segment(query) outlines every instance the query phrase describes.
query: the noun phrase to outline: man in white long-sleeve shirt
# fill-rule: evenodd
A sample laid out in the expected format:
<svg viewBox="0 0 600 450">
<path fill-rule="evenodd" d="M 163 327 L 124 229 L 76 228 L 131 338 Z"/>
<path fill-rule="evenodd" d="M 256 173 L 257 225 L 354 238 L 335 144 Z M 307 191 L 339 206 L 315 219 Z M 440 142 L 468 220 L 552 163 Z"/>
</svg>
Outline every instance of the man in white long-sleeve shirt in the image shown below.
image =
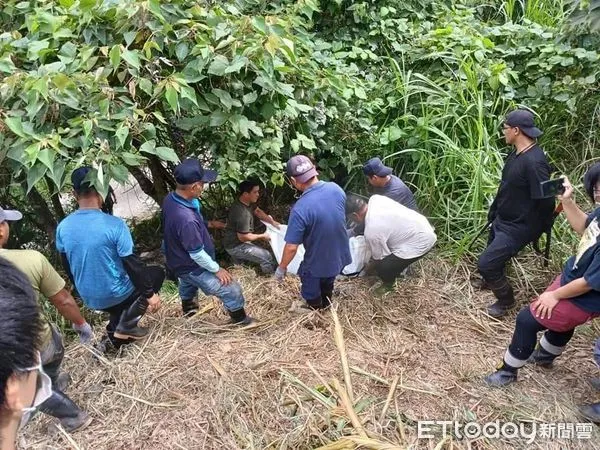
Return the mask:
<svg viewBox="0 0 600 450">
<path fill-rule="evenodd" d="M 392 288 L 395 280 L 408 266 L 428 253 L 435 244 L 437 237 L 432 227 L 423 215 L 381 195 L 373 195 L 367 203 L 361 198 L 354 196 L 348 197 L 346 204 L 346 215 L 359 224 L 364 223 L 364 237 L 371 251 L 375 270 L 387 288 Z"/>
</svg>

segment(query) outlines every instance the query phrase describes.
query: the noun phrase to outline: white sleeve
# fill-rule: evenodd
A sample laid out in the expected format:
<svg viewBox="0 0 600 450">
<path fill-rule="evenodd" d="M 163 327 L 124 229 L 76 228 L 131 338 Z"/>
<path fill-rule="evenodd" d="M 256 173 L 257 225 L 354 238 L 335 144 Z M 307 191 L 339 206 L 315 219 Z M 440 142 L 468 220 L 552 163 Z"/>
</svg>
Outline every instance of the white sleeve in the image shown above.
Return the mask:
<svg viewBox="0 0 600 450">
<path fill-rule="evenodd" d="M 388 240 L 386 235 L 380 229 L 376 229 L 369 232 L 370 233 L 365 233 L 365 239 L 371 251 L 372 258 L 375 260 L 381 260 L 388 256 L 392 253 L 388 246 L 387 242 Z"/>
</svg>

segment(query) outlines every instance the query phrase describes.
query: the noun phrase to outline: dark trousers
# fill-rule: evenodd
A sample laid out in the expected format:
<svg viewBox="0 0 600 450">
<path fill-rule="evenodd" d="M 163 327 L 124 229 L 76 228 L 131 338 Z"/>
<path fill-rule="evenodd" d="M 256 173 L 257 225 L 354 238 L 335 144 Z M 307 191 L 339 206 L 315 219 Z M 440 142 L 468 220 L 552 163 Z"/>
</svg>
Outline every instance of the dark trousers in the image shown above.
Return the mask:
<svg viewBox="0 0 600 450">
<path fill-rule="evenodd" d="M 124 311 L 126 311 L 142 294 L 136 290 L 126 299 L 122 302 L 118 304 L 102 310 L 103 311 L 109 313 L 109 321 L 106 327 L 107 332 L 110 338 L 113 335 Z M 152 280 L 153 289 L 155 293 L 159 293 L 165 278 L 165 272 L 163 268 L 159 266 L 149 266 L 146 268 L 147 274 Z"/>
<path fill-rule="evenodd" d="M 41 351 L 41 361 L 44 372 L 48 375 L 52 382 L 52 395 L 39 406 L 40 411 L 60 419 L 64 419 L 77 417 L 82 411 L 68 396 L 58 389 L 57 383 L 60 372 L 60 368 L 64 357 L 64 348 L 62 336 L 52 324 L 52 339 Z"/>
<path fill-rule="evenodd" d="M 48 375 L 52 382 L 54 388 L 56 384 L 64 356 L 64 347 L 62 337 L 53 325 L 51 325 L 52 336 L 51 340 L 41 352 L 42 365 L 44 372 Z"/>
<path fill-rule="evenodd" d="M 534 351 L 536 345 L 538 332 L 546 330 L 544 334 L 545 340 L 550 344 L 557 347 L 565 347 L 574 334 L 574 329 L 563 332 L 558 332 L 550 330 L 538 322 L 532 314 L 528 304 L 517 314 L 516 324 L 509 350 L 510 354 L 517 359 L 525 361 L 529 358 Z"/>
<path fill-rule="evenodd" d="M 488 240 L 488 246 L 480 256 L 478 262 L 478 269 L 484 280 L 497 298 L 499 302 L 508 306 L 514 303 L 514 293 L 505 273 L 505 266 L 513 256 L 516 256 L 527 244 L 535 239 L 531 230 L 522 226 L 516 226 L 497 220 L 492 225 Z"/>
<path fill-rule="evenodd" d="M 391 254 L 383 259 L 374 261 L 374 267 L 377 274 L 384 284 L 393 284 L 398 276 L 411 264 L 423 257 L 422 256 L 409 259 L 402 259 L 392 254 Z"/>
<path fill-rule="evenodd" d="M 315 277 L 308 275 L 301 275 L 301 294 L 309 306 L 315 309 L 325 308 L 329 306 L 331 303 L 334 287 L 335 277 L 327 277 L 325 278 Z"/>
</svg>

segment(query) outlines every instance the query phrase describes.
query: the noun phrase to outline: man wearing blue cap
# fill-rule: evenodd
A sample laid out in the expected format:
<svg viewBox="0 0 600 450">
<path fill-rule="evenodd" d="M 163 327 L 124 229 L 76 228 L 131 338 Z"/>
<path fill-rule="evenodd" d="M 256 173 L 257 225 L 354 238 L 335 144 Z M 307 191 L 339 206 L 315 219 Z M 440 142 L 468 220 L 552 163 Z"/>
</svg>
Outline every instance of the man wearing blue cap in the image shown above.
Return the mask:
<svg viewBox="0 0 600 450">
<path fill-rule="evenodd" d="M 363 172 L 367 178 L 373 194 L 382 195 L 389 198 L 406 207 L 418 212 L 417 205 L 413 193 L 403 181 L 396 176 L 392 174 L 392 168 L 385 166 L 379 157 L 374 157 L 367 161 L 363 167 Z"/>
<path fill-rule="evenodd" d="M 73 172 L 71 179 L 79 209 L 67 216 L 58 226 L 56 234 L 56 245 L 66 270 L 86 306 L 109 313 L 109 321 L 106 327 L 106 334 L 98 345 L 98 349 L 103 352 L 118 350 L 123 345 L 147 336 L 148 330 L 137 325 L 146 311 L 154 312 L 161 306 L 158 294 L 164 280 L 164 270 L 158 266 L 146 266 L 134 253 L 134 245 L 130 231 L 124 220 L 103 212 L 104 199 L 92 185 L 92 179 L 98 173 L 90 167 L 80 167 Z"/>
<path fill-rule="evenodd" d="M 198 311 L 196 296 L 199 288 L 207 295 L 214 295 L 222 301 L 231 318 L 231 323 L 241 325 L 250 325 L 254 320 L 244 312 L 245 301 L 240 284 L 234 281 L 230 273 L 219 265 L 216 261 L 214 244 L 209 234 L 200 210 L 199 198 L 206 183 L 214 182 L 218 174 L 212 170 L 205 170 L 197 159 L 186 159 L 175 168 L 174 175 L 177 184 L 176 191 L 169 194 L 165 199 L 162 206 L 164 233 L 164 247 L 167 265 L 179 280 L 179 291 L 184 316 L 189 317 Z"/>
<path fill-rule="evenodd" d="M 306 303 L 302 305 L 303 310 L 328 308 L 331 303 L 335 279 L 352 260 L 346 228 L 345 206 L 346 194 L 336 183 L 319 181 L 317 171 L 311 160 L 303 155 L 295 155 L 287 163 L 287 173 L 294 188 L 303 193 L 292 209 L 285 238 L 285 245 L 281 261 L 274 276 L 281 281 L 285 277 L 288 266 L 296 254 L 300 244 L 304 244 L 305 254 L 298 273 L 302 282 L 301 294 Z"/>
<path fill-rule="evenodd" d="M 490 288 L 498 301 L 488 307 L 488 315 L 497 318 L 502 316 L 515 305 L 514 293 L 505 274 L 505 267 L 509 260 L 529 243 L 534 241 L 553 224 L 554 198 L 542 198 L 540 183 L 549 179 L 551 171 L 546 155 L 536 140 L 543 132 L 535 126 L 533 114 L 529 110 L 519 109 L 507 114 L 503 126 L 503 132 L 506 143 L 513 146 L 514 150 L 509 154 L 506 160 L 497 194 L 489 210 L 488 219 L 491 224 L 491 228 L 487 247 L 478 259 L 478 269 L 486 286 Z"/>
</svg>

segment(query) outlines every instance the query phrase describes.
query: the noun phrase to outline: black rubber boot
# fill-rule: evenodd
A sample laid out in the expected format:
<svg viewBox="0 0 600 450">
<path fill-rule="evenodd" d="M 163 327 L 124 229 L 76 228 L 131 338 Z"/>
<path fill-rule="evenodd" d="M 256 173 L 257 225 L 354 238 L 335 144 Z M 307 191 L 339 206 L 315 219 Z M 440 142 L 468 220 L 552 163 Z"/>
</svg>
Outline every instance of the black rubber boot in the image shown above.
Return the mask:
<svg viewBox="0 0 600 450">
<path fill-rule="evenodd" d="M 485 382 L 489 385 L 495 387 L 503 387 L 509 385 L 517 380 L 517 372 L 503 369 L 500 369 L 485 378 Z"/>
<path fill-rule="evenodd" d="M 101 354 L 107 356 L 114 356 L 118 355 L 120 348 L 125 345 L 135 342 L 135 339 L 130 338 L 126 339 L 115 338 L 114 333 L 110 333 L 105 334 L 97 344 L 94 348 Z"/>
<path fill-rule="evenodd" d="M 237 325 L 244 326 L 250 325 L 256 321 L 253 318 L 247 315 L 243 307 L 241 309 L 234 311 L 228 311 L 231 318 L 230 323 Z"/>
<path fill-rule="evenodd" d="M 184 317 L 189 318 L 193 316 L 198 313 L 199 309 L 199 305 L 197 301 L 194 299 L 190 300 L 182 301 L 182 312 Z"/>
<path fill-rule="evenodd" d="M 317 297 L 319 298 L 308 300 L 306 300 L 306 303 L 309 308 L 313 310 L 320 310 L 324 308 L 323 303 L 323 298 L 321 297 Z"/>
<path fill-rule="evenodd" d="M 68 397 L 63 393 L 59 391 L 53 391 L 52 396 L 41 405 L 39 409 L 43 412 L 59 419 L 62 426 L 66 431 L 71 432 L 87 427 L 93 419 L 87 413 L 82 410 Z"/>
<path fill-rule="evenodd" d="M 147 336 L 148 330 L 145 328 L 138 327 L 138 323 L 148 308 L 148 300 L 142 297 L 138 297 L 122 314 L 120 320 L 115 330 L 114 337 L 120 339 L 141 339 Z"/>
<path fill-rule="evenodd" d="M 516 303 L 513 290 L 508 281 L 504 280 L 495 283 L 487 282 L 498 301 L 488 307 L 487 312 L 491 317 L 498 318 L 503 316 L 514 307 Z"/>
<path fill-rule="evenodd" d="M 538 345 L 528 360 L 529 363 L 533 363 L 541 367 L 546 368 L 552 368 L 553 362 L 558 356 L 548 352 L 539 345 Z"/>
<path fill-rule="evenodd" d="M 595 423 L 600 424 L 600 402 L 593 404 L 582 406 L 578 408 L 581 415 L 587 419 Z"/>
<path fill-rule="evenodd" d="M 330 307 L 333 296 L 333 292 L 322 292 L 321 299 L 321 301 L 322 309 L 326 309 Z"/>
</svg>

